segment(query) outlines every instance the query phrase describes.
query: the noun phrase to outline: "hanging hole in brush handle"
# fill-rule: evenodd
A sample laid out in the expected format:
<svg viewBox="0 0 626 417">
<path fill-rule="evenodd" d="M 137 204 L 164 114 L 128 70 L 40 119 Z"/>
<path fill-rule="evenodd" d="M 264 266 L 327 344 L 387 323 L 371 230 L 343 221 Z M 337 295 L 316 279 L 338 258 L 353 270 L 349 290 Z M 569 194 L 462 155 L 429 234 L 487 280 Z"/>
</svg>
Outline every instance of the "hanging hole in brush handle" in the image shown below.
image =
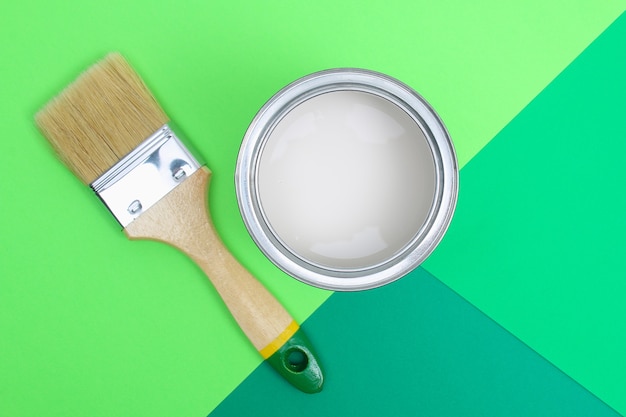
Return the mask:
<svg viewBox="0 0 626 417">
<path fill-rule="evenodd" d="M 323 372 L 310 342 L 302 330 L 298 329 L 277 351 L 265 359 L 274 367 L 274 369 L 293 385 L 302 391 L 308 393 L 315 393 L 321 391 L 323 386 L 324 381 Z"/>
</svg>

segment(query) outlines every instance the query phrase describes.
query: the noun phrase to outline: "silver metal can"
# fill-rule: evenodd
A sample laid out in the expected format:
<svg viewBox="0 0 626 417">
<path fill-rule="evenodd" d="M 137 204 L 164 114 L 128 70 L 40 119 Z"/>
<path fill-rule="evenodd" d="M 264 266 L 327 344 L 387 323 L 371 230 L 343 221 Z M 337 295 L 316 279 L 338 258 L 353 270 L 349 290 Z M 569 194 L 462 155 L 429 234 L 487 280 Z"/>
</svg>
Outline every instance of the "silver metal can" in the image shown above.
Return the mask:
<svg viewBox="0 0 626 417">
<path fill-rule="evenodd" d="M 283 88 L 262 107 L 248 128 L 240 149 L 235 177 L 238 203 L 246 227 L 262 252 L 278 267 L 295 278 L 313 286 L 332 290 L 351 291 L 374 288 L 394 281 L 419 266 L 437 246 L 448 227 L 455 208 L 458 191 L 458 168 L 454 148 L 443 122 L 425 100 L 410 87 L 393 78 L 373 71 L 346 68 L 318 72 L 302 78 Z"/>
</svg>

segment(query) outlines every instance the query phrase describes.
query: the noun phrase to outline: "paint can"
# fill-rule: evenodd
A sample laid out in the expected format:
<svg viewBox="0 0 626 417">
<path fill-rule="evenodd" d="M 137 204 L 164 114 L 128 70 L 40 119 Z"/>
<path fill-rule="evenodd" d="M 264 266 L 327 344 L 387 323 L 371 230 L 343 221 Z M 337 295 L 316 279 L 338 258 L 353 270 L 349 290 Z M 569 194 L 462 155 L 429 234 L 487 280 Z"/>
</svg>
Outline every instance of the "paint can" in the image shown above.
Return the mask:
<svg viewBox="0 0 626 417">
<path fill-rule="evenodd" d="M 244 137 L 238 157 L 235 180 L 238 203 L 246 227 L 259 248 L 278 267 L 298 280 L 320 288 L 342 291 L 353 291 L 375 288 L 399 279 L 420 265 L 438 245 L 449 225 L 455 208 L 458 191 L 458 167 L 454 148 L 444 124 L 425 99 L 405 84 L 384 74 L 362 69 L 343 68 L 318 72 L 304 77 L 283 88 L 264 105 L 252 121 Z"/>
</svg>

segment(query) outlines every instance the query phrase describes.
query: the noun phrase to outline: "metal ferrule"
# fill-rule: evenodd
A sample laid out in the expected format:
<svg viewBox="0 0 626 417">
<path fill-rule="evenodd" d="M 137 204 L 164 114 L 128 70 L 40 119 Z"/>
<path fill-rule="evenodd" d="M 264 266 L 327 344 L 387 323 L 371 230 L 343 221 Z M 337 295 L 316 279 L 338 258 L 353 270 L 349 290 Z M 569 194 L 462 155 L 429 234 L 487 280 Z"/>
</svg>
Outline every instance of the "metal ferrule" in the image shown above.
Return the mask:
<svg viewBox="0 0 626 417">
<path fill-rule="evenodd" d="M 130 153 L 92 183 L 91 187 L 105 204 L 121 225 L 125 227 L 156 203 L 198 169 L 201 165 L 166 124 L 144 141 Z"/>
</svg>

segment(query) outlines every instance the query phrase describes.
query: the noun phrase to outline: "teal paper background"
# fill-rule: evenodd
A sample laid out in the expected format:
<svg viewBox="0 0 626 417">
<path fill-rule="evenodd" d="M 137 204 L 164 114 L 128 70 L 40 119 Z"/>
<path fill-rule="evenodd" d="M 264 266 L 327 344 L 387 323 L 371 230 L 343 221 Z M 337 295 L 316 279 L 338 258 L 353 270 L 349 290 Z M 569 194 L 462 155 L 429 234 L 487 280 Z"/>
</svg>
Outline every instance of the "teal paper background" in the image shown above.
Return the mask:
<svg viewBox="0 0 626 417">
<path fill-rule="evenodd" d="M 277 377 L 267 364 L 263 364 L 211 413 L 210 417 L 253 415 L 257 416 L 296 415 L 305 417 L 325 415 L 342 416 L 384 416 L 489 417 L 515 416 L 552 417 L 616 417 L 620 415 L 490 319 L 427 272 L 421 268 L 399 281 L 379 290 L 358 294 L 336 293 L 307 320 L 306 330 L 317 336 L 316 341 L 323 346 L 328 379 L 325 390 L 314 396 L 290 392 L 291 388 Z"/>
<path fill-rule="evenodd" d="M 139 71 L 173 120 L 193 143 L 214 173 L 209 197 L 215 224 L 227 246 L 281 301 L 299 322 L 307 320 L 332 294 L 303 285 L 278 271 L 254 246 L 239 216 L 234 192 L 233 175 L 240 141 L 254 114 L 274 92 L 300 76 L 329 67 L 356 66 L 388 73 L 414 87 L 436 108 L 451 132 L 463 166 L 624 11 L 624 0 L 531 1 L 506 3 L 490 0 L 477 4 L 450 0 L 435 2 L 399 0 L 388 1 L 252 2 L 241 1 L 131 2 L 115 0 L 104 3 L 27 1 L 6 3 L 0 16 L 0 87 L 0 116 L 4 134 L 0 144 L 0 208 L 0 416 L 69 415 L 206 416 L 262 363 L 201 273 L 190 261 L 164 244 L 127 241 L 103 205 L 63 167 L 34 126 L 31 116 L 82 70 L 111 50 L 120 50 Z M 570 321 L 571 299 L 560 293 L 529 317 L 519 305 L 527 299 L 522 292 L 503 301 L 501 291 L 485 291 L 485 278 L 493 273 L 486 258 L 480 275 L 461 274 L 468 265 L 451 257 L 473 216 L 469 202 L 474 194 L 466 191 L 450 235 L 427 267 L 436 276 L 493 317 L 500 317 L 520 333 L 514 336 L 532 341 L 539 354 L 560 365 L 620 412 L 626 411 L 617 393 L 623 392 L 623 315 L 615 303 L 623 289 L 617 281 L 603 281 L 601 289 L 589 287 L 595 304 L 580 302 L 578 318 L 588 312 L 607 318 L 602 335 L 595 332 L 596 319 L 581 324 Z M 583 348 L 576 339 L 565 347 L 552 329 L 572 328 L 564 337 L 587 337 Z M 376 308 L 406 307 L 406 300 L 394 298 L 391 304 L 378 303 Z M 549 309 L 554 321 L 546 321 L 543 312 Z M 611 343 L 601 342 L 611 328 Z M 284 389 L 284 395 L 297 397 L 299 393 Z M 497 175 L 484 164 L 485 176 Z M 394 372 L 377 377 L 393 379 Z M 315 345 L 323 356 L 326 347 Z M 490 240 L 487 227 L 482 240 Z M 420 411 L 407 407 L 408 415 Z"/>
</svg>

